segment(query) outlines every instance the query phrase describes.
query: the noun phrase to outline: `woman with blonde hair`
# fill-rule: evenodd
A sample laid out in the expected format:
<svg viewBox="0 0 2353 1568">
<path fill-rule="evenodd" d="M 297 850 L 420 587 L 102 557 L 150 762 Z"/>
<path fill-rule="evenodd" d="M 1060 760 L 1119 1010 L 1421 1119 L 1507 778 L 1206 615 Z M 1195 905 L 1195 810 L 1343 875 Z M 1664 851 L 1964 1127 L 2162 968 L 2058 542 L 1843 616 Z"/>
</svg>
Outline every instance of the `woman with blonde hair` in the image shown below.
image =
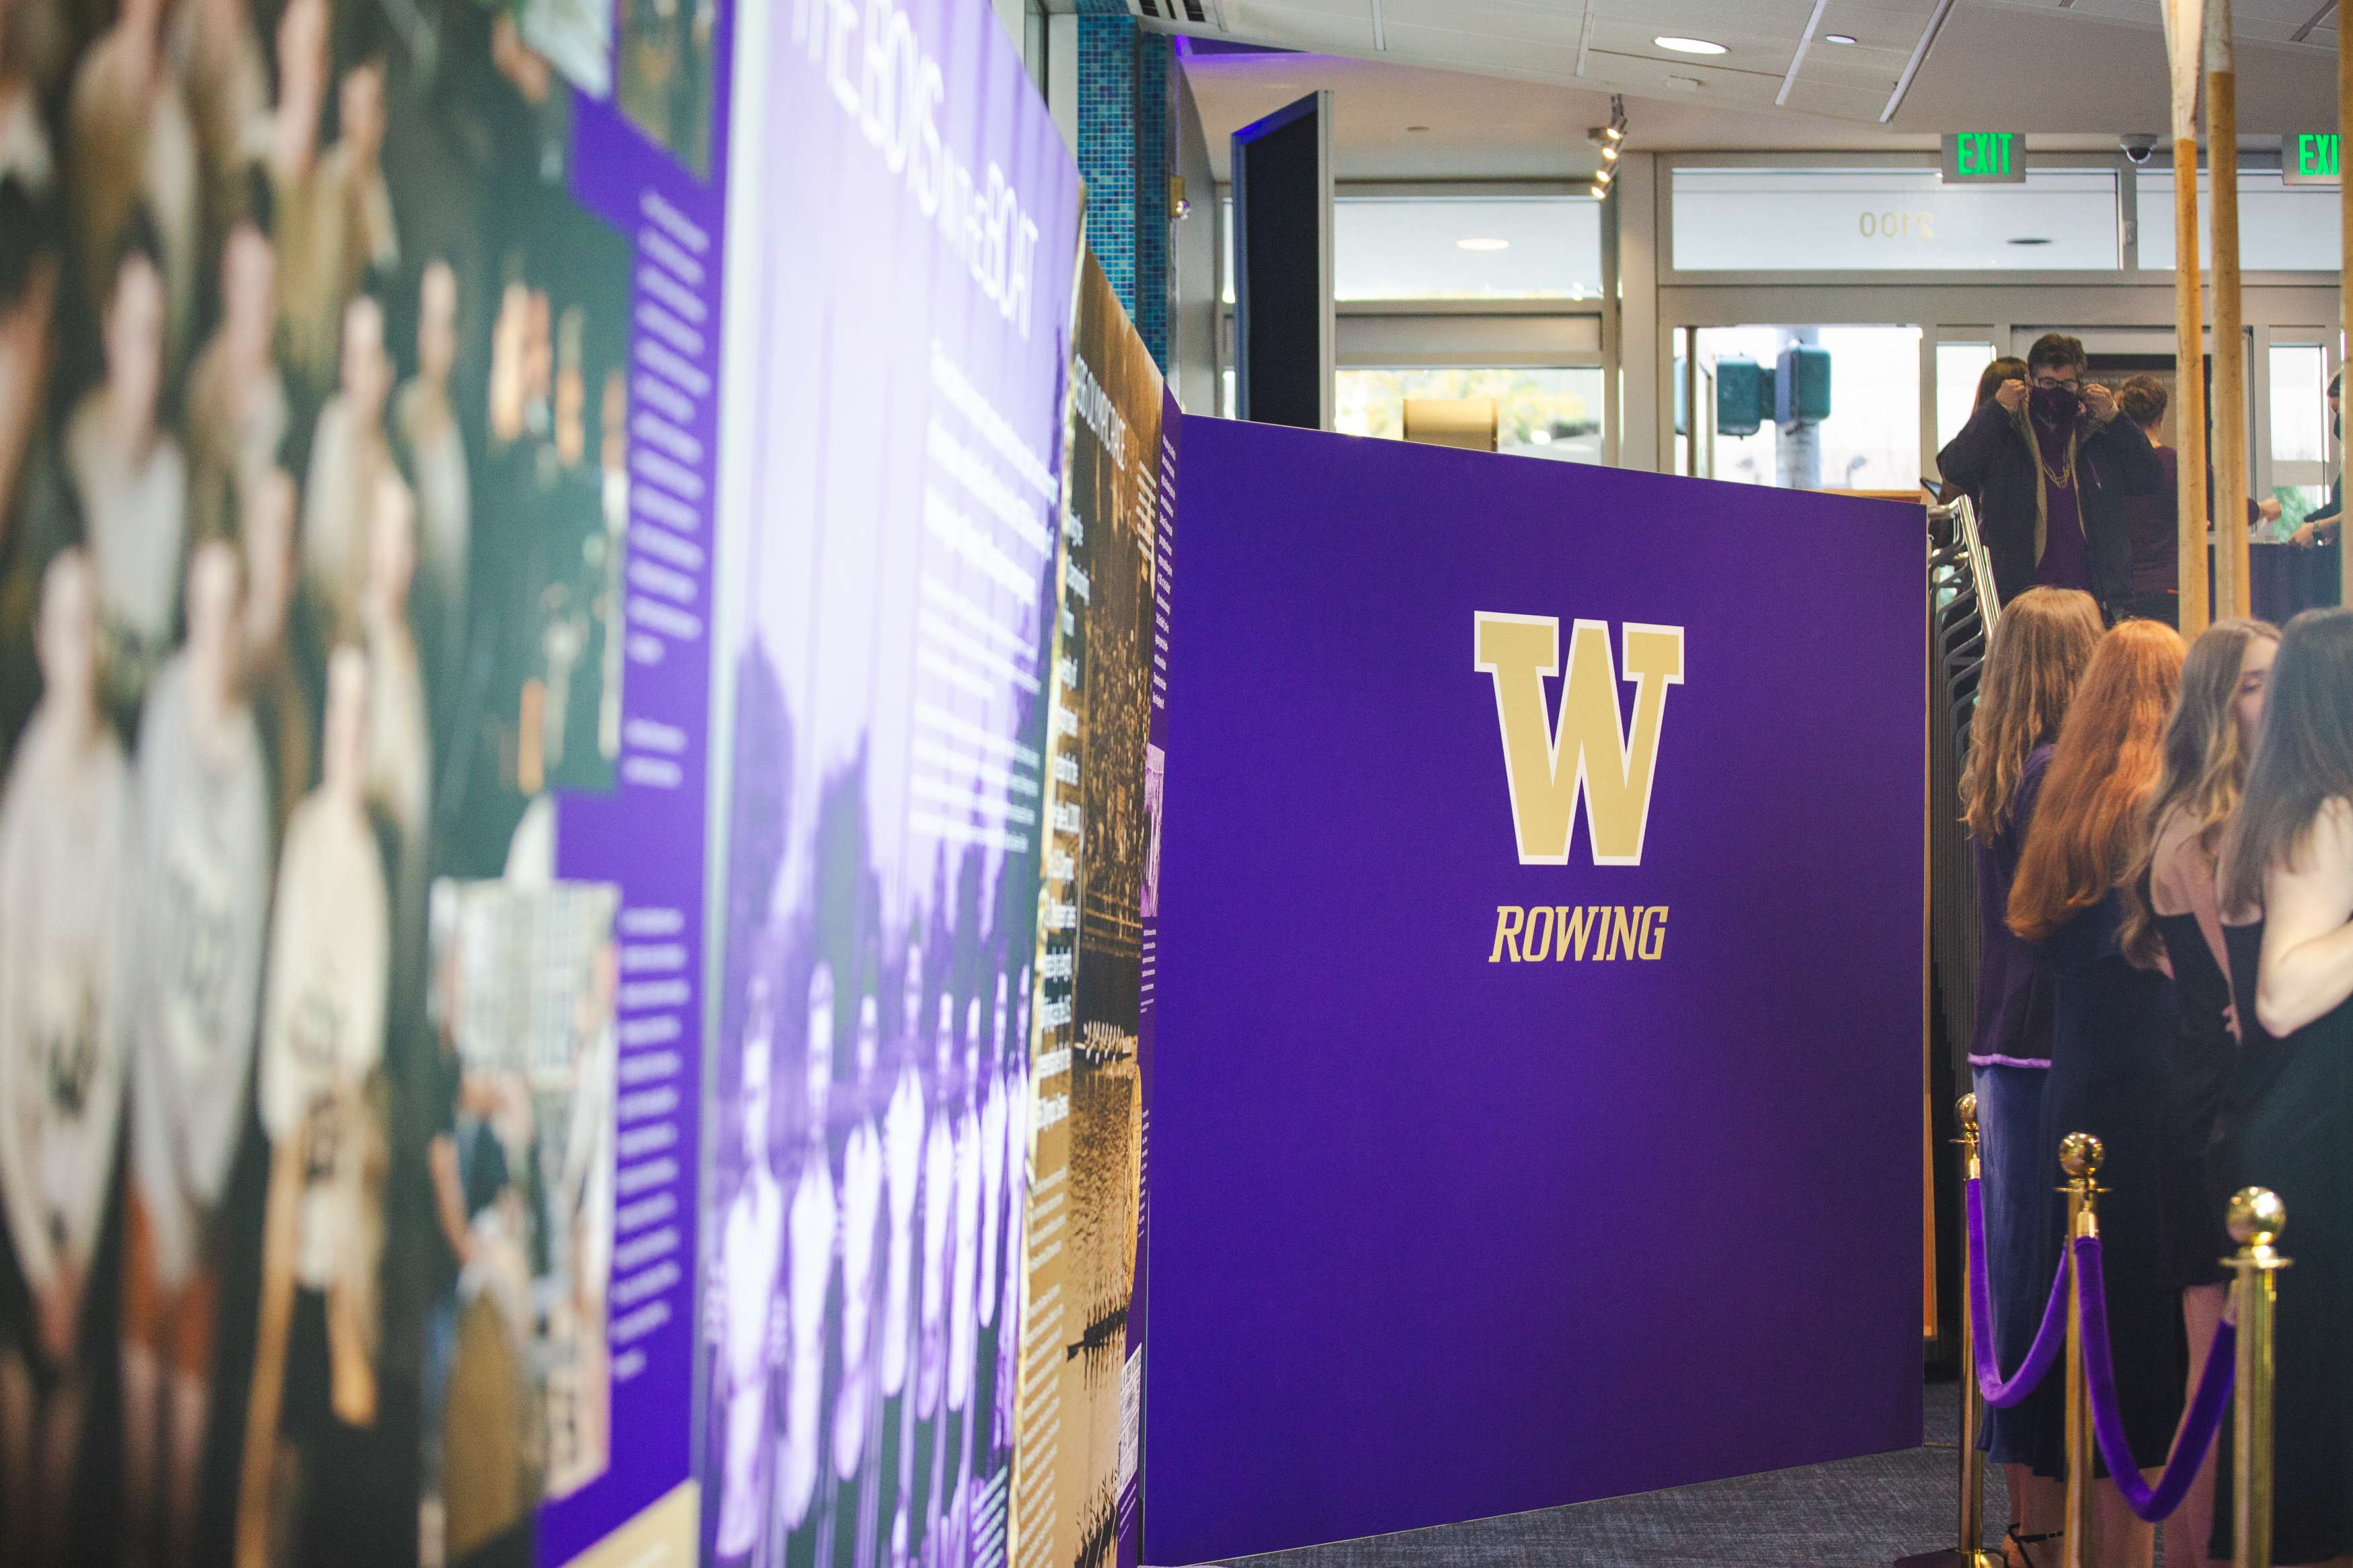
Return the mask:
<svg viewBox="0 0 2353 1568">
<path fill-rule="evenodd" d="M 2259 917 L 2230 931 L 2234 956 L 2244 935 L 2260 947 L 2248 987 L 2236 990 L 2245 1043 L 2232 1096 L 2249 1104 L 2232 1180 L 2270 1188 L 2286 1203 L 2295 1285 L 2281 1288 L 2275 1326 L 2274 1561 L 2286 1564 L 2343 1560 L 2353 1549 L 2353 1357 L 2348 1354 L 2348 1324 L 2353 1321 L 2353 610 L 2333 608 L 2302 613 L 2284 630 L 2242 800 L 2224 838 L 2220 905 L 2230 915 Z M 2230 1518 L 2228 1502 L 2218 1495 L 2217 1520 Z"/>
<path fill-rule="evenodd" d="M 2222 1223 L 2232 1160 L 2221 1109 L 2239 1054 L 2231 1011 L 2230 963 L 2214 883 L 2221 837 L 2241 797 L 2279 634 L 2268 622 L 2233 619 L 2214 623 L 2191 644 L 2182 672 L 2179 695 L 2163 734 L 2162 774 L 2145 814 L 2145 846 L 2128 888 L 2121 945 L 2143 968 L 2165 968 L 2174 979 L 2174 1026 L 2164 1038 L 2166 1084 L 2162 1193 L 2170 1279 L 2179 1289 L 2189 1356 L 2184 1392 L 2196 1386 L 2222 1310 L 2224 1273 L 2220 1261 L 2232 1247 Z M 2182 1506 L 2167 1523 L 2167 1563 L 2188 1565 L 2202 1559 L 2212 1518 L 2214 1465 L 2211 1453 Z"/>
<path fill-rule="evenodd" d="M 2001 614 L 1982 676 L 1960 792 L 1974 850 L 1980 931 L 1978 994 L 1970 1055 L 1984 1155 L 1981 1184 L 1998 1356 L 2003 1368 L 2016 1369 L 2033 1341 L 2049 1280 L 2037 1244 L 2042 1195 L 2038 1186 L 2041 1103 L 2049 1060 L 2052 1009 L 2049 967 L 2039 947 L 2015 937 L 2006 921 L 2011 884 L 2060 726 L 2103 630 L 2099 613 L 2089 595 L 2040 586 L 2024 592 Z M 2031 1477 L 2024 1437 L 2033 1418 L 2031 1406 L 1991 1411 L 1983 1439 L 1992 1461 L 2005 1468 L 2011 1522 L 2005 1546 L 2012 1568 L 2029 1568 L 2028 1549 L 2057 1531 L 2063 1500 L 2057 1489 Z"/>
<path fill-rule="evenodd" d="M 2159 1184 L 2165 1068 L 2158 1050 L 2171 1018 L 2170 981 L 2131 963 L 2120 947 L 2126 887 L 2139 858 L 2147 805 L 2163 773 L 2161 736 L 2179 683 L 2186 648 L 2177 631 L 2150 620 L 2128 620 L 2102 637 L 2061 731 L 2010 898 L 2010 927 L 2018 937 L 2045 944 L 2052 978 L 2052 1045 L 2039 1141 L 2043 1209 L 2038 1283 L 2046 1289 L 2063 1257 L 2066 1230 L 2057 1153 L 2063 1136 L 2083 1131 L 2103 1142 L 2101 1214 L 2107 1312 L 2120 1415 L 2136 1463 L 2147 1470 L 2164 1463 L 2182 1406 L 2183 1330 L 2168 1269 Z M 2115 1487 L 2101 1487 L 2084 1561 L 2107 1568 L 2146 1568 L 2153 1557 L 2154 1533 L 2133 1516 Z M 2031 1435 L 2037 1474 L 2063 1478 L 2063 1422 L 2046 1414 Z"/>
</svg>

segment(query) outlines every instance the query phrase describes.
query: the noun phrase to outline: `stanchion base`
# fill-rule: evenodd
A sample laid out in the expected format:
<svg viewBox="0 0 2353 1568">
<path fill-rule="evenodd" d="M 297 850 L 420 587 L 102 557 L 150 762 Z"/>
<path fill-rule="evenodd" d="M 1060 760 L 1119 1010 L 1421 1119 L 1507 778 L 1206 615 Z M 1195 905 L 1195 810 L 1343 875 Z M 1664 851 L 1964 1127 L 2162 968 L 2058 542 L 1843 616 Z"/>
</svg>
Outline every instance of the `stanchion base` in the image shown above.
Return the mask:
<svg viewBox="0 0 2353 1568">
<path fill-rule="evenodd" d="M 2000 1552 L 1985 1551 L 1967 1554 L 1957 1548 L 1947 1548 L 1942 1550 L 1908 1556 L 1896 1562 L 1893 1568 L 2004 1568 L 2004 1561 Z"/>
</svg>

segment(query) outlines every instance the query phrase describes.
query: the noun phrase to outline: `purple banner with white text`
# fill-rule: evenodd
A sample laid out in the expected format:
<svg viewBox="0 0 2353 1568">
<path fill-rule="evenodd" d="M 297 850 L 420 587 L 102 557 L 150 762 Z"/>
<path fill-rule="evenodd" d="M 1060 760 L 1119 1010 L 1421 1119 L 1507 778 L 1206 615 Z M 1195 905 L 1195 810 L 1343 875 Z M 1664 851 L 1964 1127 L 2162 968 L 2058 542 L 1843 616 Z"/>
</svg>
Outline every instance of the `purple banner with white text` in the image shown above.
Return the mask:
<svg viewBox="0 0 2353 1568">
<path fill-rule="evenodd" d="M 702 1546 L 708 1563 L 871 1567 L 1002 1563 L 1008 1548 L 1029 1144 L 1029 1040 L 1041 864 L 1062 445 L 1080 193 L 1076 170 L 991 6 L 966 0 L 747 5 L 741 58 L 761 94 L 738 105 L 728 268 L 733 343 L 725 394 L 719 722 L 726 729 L 724 875 L 702 1303 Z"/>
</svg>

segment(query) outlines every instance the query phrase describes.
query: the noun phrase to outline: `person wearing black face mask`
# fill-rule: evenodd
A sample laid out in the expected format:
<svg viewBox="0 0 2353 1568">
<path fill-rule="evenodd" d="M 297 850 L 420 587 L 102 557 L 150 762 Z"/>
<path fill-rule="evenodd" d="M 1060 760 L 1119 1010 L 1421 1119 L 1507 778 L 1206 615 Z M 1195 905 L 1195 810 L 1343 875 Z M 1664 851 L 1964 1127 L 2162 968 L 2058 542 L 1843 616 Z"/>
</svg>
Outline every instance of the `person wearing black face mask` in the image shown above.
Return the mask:
<svg viewBox="0 0 2353 1568">
<path fill-rule="evenodd" d="M 2005 602 L 2030 586 L 2040 584 L 2088 590 L 2112 620 L 2127 613 L 2132 600 L 2131 559 L 2126 502 L 2162 488 L 2163 473 L 2145 435 L 2130 419 L 2120 419 L 2113 393 L 2086 376 L 2086 356 L 2079 340 L 2053 333 L 2036 341 L 2027 357 L 2027 378 L 2005 382 L 1937 457 L 1943 480 L 1979 498 L 1979 528 L 1991 559 L 1998 595 Z"/>
</svg>

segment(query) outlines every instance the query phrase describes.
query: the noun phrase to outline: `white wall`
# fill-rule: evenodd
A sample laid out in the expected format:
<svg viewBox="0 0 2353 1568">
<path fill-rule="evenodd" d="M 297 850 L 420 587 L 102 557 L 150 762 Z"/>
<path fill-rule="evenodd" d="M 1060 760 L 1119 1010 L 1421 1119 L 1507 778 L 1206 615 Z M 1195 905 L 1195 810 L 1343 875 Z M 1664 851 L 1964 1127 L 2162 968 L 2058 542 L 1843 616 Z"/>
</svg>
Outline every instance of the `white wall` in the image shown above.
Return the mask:
<svg viewBox="0 0 2353 1568">
<path fill-rule="evenodd" d="M 1219 372 L 1217 342 L 1222 286 L 1218 192 L 1204 127 L 1181 62 L 1171 71 L 1175 144 L 1172 171 L 1184 181 L 1190 216 L 1172 225 L 1171 248 L 1176 278 L 1171 377 L 1179 405 L 1188 413 L 1212 415 L 1217 411 Z"/>
</svg>

